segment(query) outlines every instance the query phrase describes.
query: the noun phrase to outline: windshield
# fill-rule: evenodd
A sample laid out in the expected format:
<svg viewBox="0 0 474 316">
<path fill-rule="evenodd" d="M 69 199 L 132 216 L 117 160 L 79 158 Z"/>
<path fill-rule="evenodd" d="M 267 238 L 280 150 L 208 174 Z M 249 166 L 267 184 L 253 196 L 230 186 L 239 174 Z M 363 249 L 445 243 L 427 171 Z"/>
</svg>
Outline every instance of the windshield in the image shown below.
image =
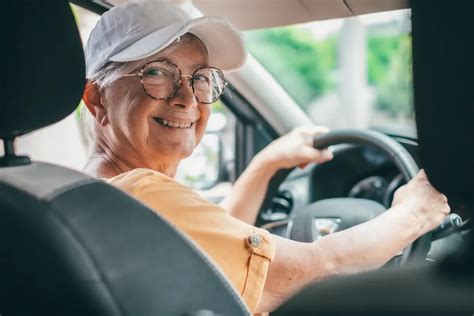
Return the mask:
<svg viewBox="0 0 474 316">
<path fill-rule="evenodd" d="M 366 15 L 352 18 L 332 20 L 245 32 L 246 43 L 250 52 L 274 77 L 315 123 L 327 125 L 332 128 L 351 127 L 381 127 L 414 135 L 413 94 L 411 64 L 411 23 L 409 10 L 402 10 Z"/>
</svg>

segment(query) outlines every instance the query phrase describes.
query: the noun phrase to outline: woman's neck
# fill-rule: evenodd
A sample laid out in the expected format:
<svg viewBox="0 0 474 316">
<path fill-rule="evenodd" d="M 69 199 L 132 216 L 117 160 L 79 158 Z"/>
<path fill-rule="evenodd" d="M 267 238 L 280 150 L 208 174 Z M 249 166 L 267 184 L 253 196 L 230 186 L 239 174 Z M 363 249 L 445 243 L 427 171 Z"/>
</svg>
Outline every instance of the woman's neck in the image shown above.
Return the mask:
<svg viewBox="0 0 474 316">
<path fill-rule="evenodd" d="M 123 173 L 139 168 L 145 168 L 154 170 L 167 175 L 168 177 L 174 178 L 179 163 L 174 163 L 168 164 L 158 161 L 154 161 L 153 165 L 128 158 L 122 157 L 109 150 L 96 146 L 89 158 L 84 168 L 84 171 L 92 176 L 99 178 L 111 178 Z"/>
</svg>

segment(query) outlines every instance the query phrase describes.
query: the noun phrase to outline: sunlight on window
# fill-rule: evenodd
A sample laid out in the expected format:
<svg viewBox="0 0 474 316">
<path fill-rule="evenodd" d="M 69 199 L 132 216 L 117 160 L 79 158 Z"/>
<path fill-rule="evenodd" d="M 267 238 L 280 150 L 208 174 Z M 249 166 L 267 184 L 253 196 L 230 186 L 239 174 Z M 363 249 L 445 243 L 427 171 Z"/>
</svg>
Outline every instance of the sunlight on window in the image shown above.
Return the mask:
<svg viewBox="0 0 474 316">
<path fill-rule="evenodd" d="M 316 123 L 328 125 L 333 128 L 348 127 L 381 127 L 406 132 L 410 134 L 414 133 L 412 72 L 411 65 L 411 23 L 409 10 L 379 13 L 352 18 L 315 22 L 304 24 L 246 32 L 246 40 L 249 50 Z"/>
</svg>

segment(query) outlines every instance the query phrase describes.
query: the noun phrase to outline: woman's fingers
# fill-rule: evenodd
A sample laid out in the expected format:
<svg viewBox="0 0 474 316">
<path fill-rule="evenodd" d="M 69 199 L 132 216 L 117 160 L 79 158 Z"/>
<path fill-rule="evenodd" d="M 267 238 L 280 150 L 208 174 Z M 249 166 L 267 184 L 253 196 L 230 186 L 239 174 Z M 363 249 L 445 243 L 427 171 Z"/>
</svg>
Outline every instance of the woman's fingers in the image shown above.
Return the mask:
<svg viewBox="0 0 474 316">
<path fill-rule="evenodd" d="M 316 149 L 311 146 L 305 146 L 301 151 L 302 159 L 305 161 L 301 163 L 300 162 L 299 167 L 302 168 L 306 167 L 309 163 L 322 163 L 330 160 L 333 159 L 333 155 L 331 151 L 327 149 L 321 150 Z"/>
<path fill-rule="evenodd" d="M 301 126 L 294 129 L 290 134 L 296 134 L 303 139 L 305 144 L 312 147 L 313 145 L 313 141 L 315 137 L 322 135 L 328 132 L 329 132 L 329 128 L 325 126 L 314 125 L 312 126 Z"/>
<path fill-rule="evenodd" d="M 324 126 L 301 126 L 294 129 L 289 133 L 274 141 L 262 151 L 260 157 L 267 161 L 277 168 L 291 168 L 297 166 L 303 168 L 312 162 L 321 163 L 332 159 L 334 157 L 328 149 L 320 150 L 313 148 L 313 138 L 328 132 L 328 128 Z"/>
<path fill-rule="evenodd" d="M 415 221 L 415 226 L 420 227 L 420 234 L 425 233 L 430 230 L 437 227 L 450 212 L 450 208 L 447 197 L 435 189 L 429 182 L 425 172 L 422 169 L 414 178 L 405 185 L 399 188 L 395 193 L 392 205 L 405 205 L 410 214 L 412 214 Z"/>
</svg>

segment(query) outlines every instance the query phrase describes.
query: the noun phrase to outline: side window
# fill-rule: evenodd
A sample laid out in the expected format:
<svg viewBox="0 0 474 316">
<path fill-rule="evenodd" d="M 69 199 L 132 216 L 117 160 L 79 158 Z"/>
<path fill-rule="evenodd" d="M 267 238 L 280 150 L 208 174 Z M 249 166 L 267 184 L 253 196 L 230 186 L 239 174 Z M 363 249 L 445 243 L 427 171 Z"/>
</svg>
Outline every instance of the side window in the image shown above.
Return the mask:
<svg viewBox="0 0 474 316">
<path fill-rule="evenodd" d="M 223 196 L 230 186 L 231 175 L 234 169 L 235 155 L 235 133 L 236 117 L 226 106 L 223 102 L 219 100 L 212 105 L 212 113 L 209 119 L 206 132 L 201 142 L 196 148 L 191 156 L 182 161 L 176 176 L 177 180 L 188 186 L 205 194 L 213 196 L 216 200 L 219 196 Z"/>
<path fill-rule="evenodd" d="M 247 45 L 250 52 L 268 71 L 295 100 L 314 122 L 334 128 L 358 127 L 357 128 L 382 127 L 398 131 L 414 132 L 413 90 L 411 73 L 411 14 L 409 10 L 400 10 L 375 13 L 351 18 L 327 20 L 287 26 L 247 31 L 245 35 Z"/>
</svg>

